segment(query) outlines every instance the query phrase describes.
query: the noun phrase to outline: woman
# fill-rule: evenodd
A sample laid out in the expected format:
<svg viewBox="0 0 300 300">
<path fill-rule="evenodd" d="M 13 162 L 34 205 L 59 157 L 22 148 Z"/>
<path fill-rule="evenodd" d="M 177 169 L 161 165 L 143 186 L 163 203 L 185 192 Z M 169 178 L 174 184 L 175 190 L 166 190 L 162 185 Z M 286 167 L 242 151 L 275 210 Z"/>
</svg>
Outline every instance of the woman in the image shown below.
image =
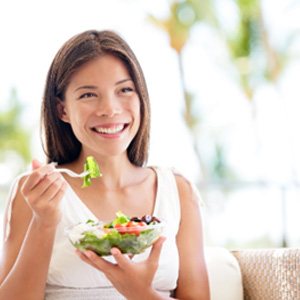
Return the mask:
<svg viewBox="0 0 300 300">
<path fill-rule="evenodd" d="M 42 107 L 42 126 L 47 164 L 43 165 L 37 161 L 32 161 L 32 172 L 17 179 L 10 197 L 5 219 L 5 240 L 2 253 L 0 273 L 0 299 L 125 299 L 166 299 L 173 297 L 180 299 L 209 299 L 208 278 L 203 253 L 202 231 L 197 196 L 191 184 L 184 178 L 171 170 L 146 166 L 149 141 L 150 112 L 148 94 L 142 70 L 133 52 L 124 40 L 112 31 L 87 31 L 75 36 L 65 43 L 55 57 L 48 73 Z M 114 247 L 111 252 L 111 259 L 103 259 L 90 251 L 76 252 L 64 234 L 64 228 L 91 218 L 107 222 L 113 219 L 118 209 L 130 216 L 154 215 L 166 221 L 165 238 L 160 238 L 151 249 L 130 259 Z M 103 177 L 94 180 L 90 187 L 81 189 L 82 180 L 62 175 L 54 170 L 57 165 L 80 173 L 87 155 L 92 155 L 100 165 Z"/>
</svg>

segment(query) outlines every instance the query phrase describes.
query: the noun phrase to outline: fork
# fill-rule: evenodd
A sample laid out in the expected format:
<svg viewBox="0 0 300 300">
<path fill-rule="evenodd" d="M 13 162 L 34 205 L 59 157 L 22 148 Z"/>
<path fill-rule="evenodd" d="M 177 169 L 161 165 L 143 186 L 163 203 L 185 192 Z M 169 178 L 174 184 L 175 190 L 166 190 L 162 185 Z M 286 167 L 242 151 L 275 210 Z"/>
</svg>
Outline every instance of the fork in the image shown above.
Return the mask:
<svg viewBox="0 0 300 300">
<path fill-rule="evenodd" d="M 65 173 L 70 176 L 73 177 L 77 177 L 81 178 L 89 174 L 89 171 L 84 171 L 80 173 L 78 173 L 74 172 L 69 169 L 63 168 L 56 168 L 55 170 L 56 172 Z"/>
</svg>

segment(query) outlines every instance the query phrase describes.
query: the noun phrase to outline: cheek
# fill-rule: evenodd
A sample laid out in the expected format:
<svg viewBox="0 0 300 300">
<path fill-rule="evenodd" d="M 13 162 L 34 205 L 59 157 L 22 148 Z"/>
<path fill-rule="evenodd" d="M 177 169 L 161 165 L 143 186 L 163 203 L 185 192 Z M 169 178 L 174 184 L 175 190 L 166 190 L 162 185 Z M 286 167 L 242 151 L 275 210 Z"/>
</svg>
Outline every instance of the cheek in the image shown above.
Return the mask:
<svg viewBox="0 0 300 300">
<path fill-rule="evenodd" d="M 90 114 L 90 110 L 92 110 L 88 107 L 80 106 L 77 105 L 77 106 L 72 105 L 74 106 L 67 107 L 68 115 L 71 123 L 78 124 L 82 124 L 83 120 Z"/>
<path fill-rule="evenodd" d="M 139 120 L 141 116 L 141 106 L 140 99 L 137 97 L 132 103 L 132 109 L 137 117 L 138 117 Z"/>
<path fill-rule="evenodd" d="M 74 127 L 72 126 L 76 123 L 77 115 L 76 117 L 76 112 L 73 110 L 68 109 L 66 110 L 67 114 L 67 117 L 71 126 Z"/>
<path fill-rule="evenodd" d="M 82 127 L 84 123 L 85 125 L 85 117 L 84 119 L 85 114 L 81 111 L 81 112 L 73 108 L 70 110 L 69 111 L 68 117 L 69 119 L 69 123 L 76 137 L 80 140 L 80 136 L 82 135 Z"/>
</svg>

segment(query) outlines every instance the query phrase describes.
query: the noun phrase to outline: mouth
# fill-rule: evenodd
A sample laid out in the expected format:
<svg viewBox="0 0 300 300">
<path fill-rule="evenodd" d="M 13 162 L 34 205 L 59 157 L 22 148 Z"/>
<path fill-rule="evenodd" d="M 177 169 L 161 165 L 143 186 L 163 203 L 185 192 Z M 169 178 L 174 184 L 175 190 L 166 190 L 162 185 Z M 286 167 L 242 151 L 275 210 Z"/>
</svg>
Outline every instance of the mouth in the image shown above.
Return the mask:
<svg viewBox="0 0 300 300">
<path fill-rule="evenodd" d="M 103 135 L 115 135 L 120 133 L 124 131 L 126 127 L 128 127 L 129 124 L 125 123 L 121 123 L 123 124 L 118 124 L 97 126 L 93 127 L 92 130 Z"/>
</svg>

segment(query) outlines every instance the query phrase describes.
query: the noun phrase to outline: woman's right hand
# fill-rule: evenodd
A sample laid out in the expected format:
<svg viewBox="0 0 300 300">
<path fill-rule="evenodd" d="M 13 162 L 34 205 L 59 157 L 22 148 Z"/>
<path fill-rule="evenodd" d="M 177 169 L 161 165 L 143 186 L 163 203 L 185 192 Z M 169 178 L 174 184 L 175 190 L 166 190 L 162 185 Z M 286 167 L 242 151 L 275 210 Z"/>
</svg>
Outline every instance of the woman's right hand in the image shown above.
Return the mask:
<svg viewBox="0 0 300 300">
<path fill-rule="evenodd" d="M 32 172 L 25 180 L 21 188 L 21 192 L 25 200 L 32 211 L 34 219 L 40 224 L 47 227 L 52 227 L 57 225 L 60 219 L 61 215 L 59 204 L 65 192 L 67 185 L 66 181 L 60 173 L 54 171 L 55 167 L 51 164 L 43 165 L 36 160 L 32 160 Z"/>
</svg>

